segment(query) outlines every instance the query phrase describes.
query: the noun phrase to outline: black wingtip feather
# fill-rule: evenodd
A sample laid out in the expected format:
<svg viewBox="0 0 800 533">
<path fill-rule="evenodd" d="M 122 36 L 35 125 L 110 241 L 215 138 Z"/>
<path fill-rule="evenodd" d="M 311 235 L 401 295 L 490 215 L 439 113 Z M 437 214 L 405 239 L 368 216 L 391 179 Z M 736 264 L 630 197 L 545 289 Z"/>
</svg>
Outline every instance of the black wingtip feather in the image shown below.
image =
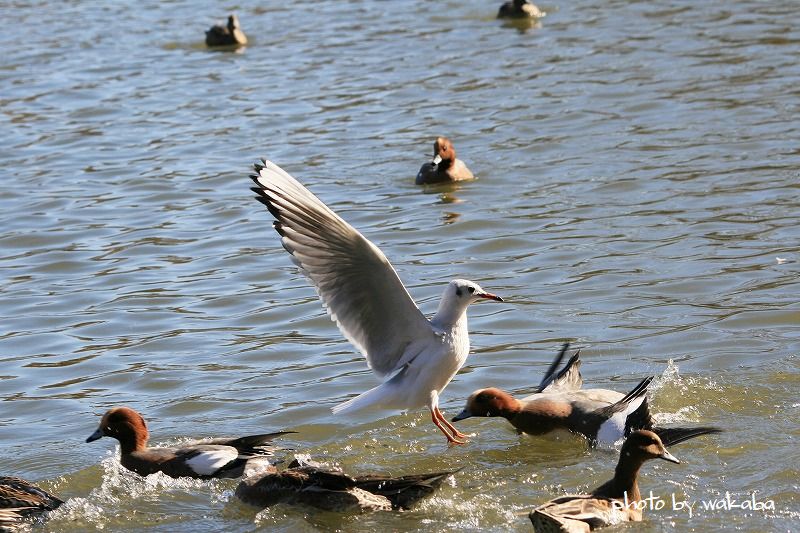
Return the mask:
<svg viewBox="0 0 800 533">
<path fill-rule="evenodd" d="M 263 202 L 267 207 L 272 216 L 279 221 L 282 219 L 281 214 L 278 208 L 265 196 L 265 201 Z"/>
<path fill-rule="evenodd" d="M 624 404 L 629 402 L 645 393 L 646 393 L 647 389 L 654 378 L 654 376 L 648 376 L 640 382 L 624 397 L 615 404 Z"/>
<path fill-rule="evenodd" d="M 567 351 L 570 345 L 569 341 L 563 342 L 563 344 L 561 349 L 553 361 L 548 368 L 537 389 L 536 392 L 541 393 L 555 378 L 556 371 Z"/>
<path fill-rule="evenodd" d="M 253 197 L 258 201 L 264 205 L 272 215 L 275 218 L 279 221 L 282 218 L 280 212 L 276 206 L 272 203 L 268 196 L 264 195 L 265 196 L 260 196 Z"/>
<path fill-rule="evenodd" d="M 718 434 L 724 431 L 715 427 L 707 427 L 685 428 L 678 427 L 676 428 L 653 428 L 653 431 L 658 434 L 665 446 L 669 447 L 699 436 L 711 434 Z"/>
<path fill-rule="evenodd" d="M 625 422 L 624 435 L 627 437 L 633 431 L 641 429 L 651 429 L 654 423 L 653 418 L 649 410 L 648 399 L 645 397 L 639 407 L 632 413 L 628 415 Z"/>
</svg>

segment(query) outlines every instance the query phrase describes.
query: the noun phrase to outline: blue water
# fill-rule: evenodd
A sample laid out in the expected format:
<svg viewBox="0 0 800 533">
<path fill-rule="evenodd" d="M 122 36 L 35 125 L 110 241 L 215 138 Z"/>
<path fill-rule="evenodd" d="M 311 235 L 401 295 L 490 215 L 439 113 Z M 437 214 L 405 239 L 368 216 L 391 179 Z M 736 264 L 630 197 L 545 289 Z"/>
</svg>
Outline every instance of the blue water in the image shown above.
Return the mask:
<svg viewBox="0 0 800 533">
<path fill-rule="evenodd" d="M 292 265 L 271 225 L 271 217 L 248 191 L 251 163 L 264 156 L 282 165 L 385 252 L 425 314 L 434 313 L 443 286 L 454 277 L 470 278 L 507 299 L 508 305 L 480 304 L 469 310 L 473 354 L 441 397 L 445 413 L 456 413 L 472 390 L 492 385 L 522 394 L 534 388 L 563 339 L 582 349 L 585 385 L 627 391 L 645 375 L 656 375 L 650 405 L 664 423 L 724 426 L 726 434 L 690 441 L 672 451 L 685 463 L 647 465 L 641 488 L 697 501 L 730 493 L 775 500 L 774 513 L 648 511 L 642 530 L 795 530 L 800 522 L 796 455 L 800 340 L 797 92 L 800 46 L 793 24 L 799 11 L 795 1 L 544 3 L 547 16 L 530 27 L 496 21 L 494 2 L 333 1 L 309 5 L 243 1 L 234 6 L 251 44 L 237 52 L 208 51 L 202 32 L 228 14 L 213 2 L 68 3 L 22 2 L 0 5 L 6 31 L 0 33 L 0 119 L 2 123 L 0 215 L 0 473 L 28 478 L 68 500 L 39 530 L 155 530 L 528 530 L 527 511 L 557 494 L 589 490 L 611 476 L 616 452 L 590 449 L 576 436 L 518 437 L 502 419 L 469 420 L 462 427 L 475 434 L 467 446 L 448 449 L 426 412 L 382 412 L 333 417 L 329 408 L 379 383 L 329 319 L 308 282 Z M 280 506 L 260 514 L 232 500 L 233 481 L 203 482 L 137 478 L 119 470 L 113 442 L 83 443 L 107 408 L 133 406 L 149 421 L 153 443 L 174 443 L 190 437 L 298 430 L 286 445 L 352 471 L 410 472 L 467 466 L 433 498 L 409 513 L 342 516 Z M 454 186 L 424 188 L 412 184 L 437 135 L 448 135 L 478 180 Z"/>
</svg>

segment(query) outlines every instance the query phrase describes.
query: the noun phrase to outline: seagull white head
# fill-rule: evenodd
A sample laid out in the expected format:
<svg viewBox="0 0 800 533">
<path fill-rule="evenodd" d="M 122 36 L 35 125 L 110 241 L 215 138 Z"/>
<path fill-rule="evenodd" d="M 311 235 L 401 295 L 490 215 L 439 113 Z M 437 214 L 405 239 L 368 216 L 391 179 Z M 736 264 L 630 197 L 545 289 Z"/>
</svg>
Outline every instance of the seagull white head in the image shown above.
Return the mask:
<svg viewBox="0 0 800 533">
<path fill-rule="evenodd" d="M 431 322 L 438 325 L 453 324 L 463 317 L 468 306 L 473 303 L 482 299 L 487 299 L 501 302 L 505 301 L 500 297 L 484 290 L 476 283 L 468 280 L 456 279 L 451 281 L 445 289 L 441 299 L 439 307 L 436 314 Z"/>
</svg>

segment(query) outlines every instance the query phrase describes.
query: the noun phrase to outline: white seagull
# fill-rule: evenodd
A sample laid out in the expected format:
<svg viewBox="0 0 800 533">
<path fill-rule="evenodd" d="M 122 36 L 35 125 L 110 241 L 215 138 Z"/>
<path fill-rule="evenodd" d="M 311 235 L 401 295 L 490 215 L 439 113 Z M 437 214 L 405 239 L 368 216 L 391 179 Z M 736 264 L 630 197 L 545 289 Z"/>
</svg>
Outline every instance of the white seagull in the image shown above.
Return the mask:
<svg viewBox="0 0 800 533">
<path fill-rule="evenodd" d="M 378 376 L 386 379 L 382 384 L 333 408 L 334 413 L 359 410 L 368 406 L 402 410 L 429 407 L 434 424 L 445 434 L 450 444 L 464 444 L 466 436 L 449 423 L 438 408 L 439 395 L 465 362 L 470 348 L 466 313 L 468 305 L 481 299 L 504 301 L 500 297 L 485 291 L 476 283 L 459 279 L 451 281 L 445 289 L 436 314 L 429 321 L 417 307 L 386 257 L 380 250 L 285 171 L 270 161 L 262 160 L 251 177 L 258 187 L 251 188 L 276 219 L 273 225 L 294 262 L 310 279 L 327 310 L 343 334 L 365 357 L 369 366 Z"/>
</svg>

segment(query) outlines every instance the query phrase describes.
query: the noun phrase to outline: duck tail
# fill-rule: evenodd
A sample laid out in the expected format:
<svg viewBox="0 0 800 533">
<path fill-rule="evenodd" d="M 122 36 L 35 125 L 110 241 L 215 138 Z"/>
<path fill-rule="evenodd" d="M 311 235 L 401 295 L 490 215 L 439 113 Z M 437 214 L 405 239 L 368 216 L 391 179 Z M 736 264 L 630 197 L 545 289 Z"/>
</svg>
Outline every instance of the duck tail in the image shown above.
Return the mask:
<svg viewBox="0 0 800 533">
<path fill-rule="evenodd" d="M 555 377 L 552 384 L 560 388 L 570 390 L 578 390 L 582 387 L 583 381 L 580 372 L 581 361 L 580 360 L 580 350 L 578 350 L 569 360 L 565 366 Z"/>
<path fill-rule="evenodd" d="M 552 386 L 569 390 L 579 390 L 583 383 L 580 371 L 581 360 L 579 360 L 580 350 L 575 353 L 560 372 L 556 373 L 556 370 L 560 364 L 570 346 L 570 342 L 564 342 L 559 353 L 551 364 L 542 380 L 537 388 L 537 392 L 542 392 L 546 389 Z"/>
<path fill-rule="evenodd" d="M 362 489 L 388 498 L 392 504 L 393 508 L 404 510 L 411 508 L 420 500 L 430 495 L 442 484 L 445 479 L 461 470 L 462 469 L 423 474 L 418 474 L 395 477 L 376 475 L 356 476 L 357 486 Z"/>
<path fill-rule="evenodd" d="M 638 398 L 645 395 L 650 384 L 654 378 L 653 376 L 648 376 L 641 381 L 626 395 L 621 399 L 614 404 L 619 405 L 625 405 L 632 402 Z"/>
<path fill-rule="evenodd" d="M 241 452 L 245 451 L 271 452 L 282 448 L 275 446 L 270 446 L 271 442 L 276 438 L 284 435 L 298 433 L 295 431 L 282 431 L 278 432 L 241 437 L 224 442 L 227 445 L 232 446 Z"/>
<path fill-rule="evenodd" d="M 626 405 L 635 402 L 640 396 L 642 399 L 640 405 L 633 411 L 628 414 L 625 421 L 625 425 L 624 434 L 626 437 L 633 431 L 641 429 L 652 429 L 654 421 L 649 409 L 649 405 L 646 395 L 647 389 L 653 378 L 649 377 L 643 380 L 627 395 L 617 403 Z"/>
<path fill-rule="evenodd" d="M 654 427 L 652 431 L 659 435 L 664 445 L 668 447 L 702 435 L 723 433 L 721 429 L 714 427 L 703 427 L 685 428 L 681 427 L 669 428 Z"/>
</svg>

